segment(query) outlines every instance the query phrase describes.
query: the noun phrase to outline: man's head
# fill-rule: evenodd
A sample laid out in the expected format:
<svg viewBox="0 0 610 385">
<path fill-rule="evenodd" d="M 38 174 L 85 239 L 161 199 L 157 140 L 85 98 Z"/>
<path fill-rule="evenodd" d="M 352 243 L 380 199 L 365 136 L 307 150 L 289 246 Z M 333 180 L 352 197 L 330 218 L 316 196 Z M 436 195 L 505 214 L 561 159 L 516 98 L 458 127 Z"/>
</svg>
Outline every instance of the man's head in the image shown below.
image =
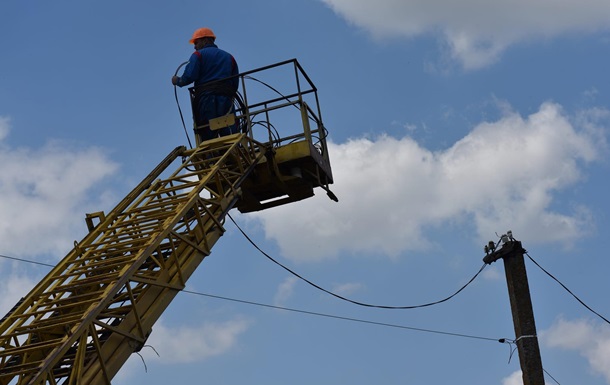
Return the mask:
<svg viewBox="0 0 610 385">
<path fill-rule="evenodd" d="M 195 49 L 200 49 L 207 44 L 214 42 L 216 37 L 212 30 L 206 27 L 197 29 L 194 33 L 192 37 L 189 42 L 195 45 Z"/>
</svg>

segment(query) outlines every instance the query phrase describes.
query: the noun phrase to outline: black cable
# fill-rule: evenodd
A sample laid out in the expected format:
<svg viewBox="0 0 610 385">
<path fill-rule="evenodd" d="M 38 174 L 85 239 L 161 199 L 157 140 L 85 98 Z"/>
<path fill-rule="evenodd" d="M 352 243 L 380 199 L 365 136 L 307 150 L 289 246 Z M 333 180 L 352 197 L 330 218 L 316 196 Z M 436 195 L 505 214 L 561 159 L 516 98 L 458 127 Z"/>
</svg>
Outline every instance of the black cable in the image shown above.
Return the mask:
<svg viewBox="0 0 610 385">
<path fill-rule="evenodd" d="M 580 303 L 587 309 L 591 312 L 596 315 L 610 325 L 610 321 L 594 310 L 586 304 L 560 281 L 550 273 L 546 270 L 539 264 L 526 252 L 525 251 L 525 255 L 538 267 L 551 278 L 561 285 L 566 291 L 570 294 Z"/>
<path fill-rule="evenodd" d="M 290 103 L 293 103 L 289 98 L 284 95 L 279 91 L 272 86 L 262 81 L 251 76 L 246 76 L 243 78 L 253 80 L 260 83 L 269 88 L 275 92 L 284 99 Z M 300 109 L 297 105 L 293 104 L 292 104 L 296 109 L 300 111 Z"/>
<path fill-rule="evenodd" d="M 237 112 L 241 112 L 241 115 L 238 120 L 238 126 L 239 132 L 246 134 L 248 133 L 248 126 L 247 121 L 253 119 L 254 115 L 248 116 L 247 111 L 247 107 L 243 98 L 239 91 L 236 91 L 234 95 L 233 101 L 234 107 L 234 113 L 238 116 Z"/>
<path fill-rule="evenodd" d="M 295 108 L 300 111 L 300 107 L 295 104 L 293 104 L 293 101 L 288 98 L 275 88 L 272 86 L 258 79 L 251 76 L 246 76 L 243 78 L 252 80 L 258 82 L 271 89 L 288 102 L 292 104 L 294 108 Z M 312 121 L 317 123 L 315 119 L 313 119 L 307 112 L 308 118 L 308 119 Z"/>
<path fill-rule="evenodd" d="M 428 329 L 418 328 L 401 325 L 391 324 L 359 319 L 328 314 L 283 307 L 256 302 L 237 299 L 215 295 L 187 290 L 182 290 L 183 292 L 195 295 L 202 296 L 229 301 L 258 306 L 293 312 L 330 318 L 351 321 L 387 327 L 397 328 L 423 332 L 445 335 L 467 338 L 483 340 L 497 341 L 499 339 L 464 334 L 440 331 Z M 0 257 L 29 263 L 42 265 L 50 267 L 56 267 L 53 265 L 19 258 L 0 255 Z"/>
<path fill-rule="evenodd" d="M 430 333 L 453 336 L 474 339 L 494 341 L 498 341 L 498 339 L 457 333 L 439 331 L 435 330 L 411 327 L 407 326 L 379 322 L 347 317 L 315 312 L 283 307 L 261 303 L 225 297 L 187 290 L 183 290 L 183 292 L 191 294 L 235 302 L 252 305 L 287 311 L 323 317 L 356 322 L 380 326 L 396 328 L 416 331 Z"/>
<path fill-rule="evenodd" d="M 175 98 L 179 112 L 181 120 L 189 146 L 192 150 L 193 147 L 188 134 L 183 115 L 178 98 L 177 90 L 177 86 L 175 84 L 174 86 L 174 92 Z M 188 62 L 188 61 L 185 62 L 180 64 L 176 70 L 174 76 L 178 76 L 177 75 L 181 67 L 189 63 Z"/>
<path fill-rule="evenodd" d="M 251 305 L 298 313 L 328 318 L 379 326 L 436 334 L 450 336 L 473 339 L 491 341 L 498 341 L 502 343 L 508 342 L 506 339 L 499 339 L 459 333 L 447 332 L 429 329 L 419 328 L 402 325 L 392 324 L 355 318 L 334 315 L 325 313 L 315 312 L 266 304 L 262 303 L 244 300 L 209 294 L 187 290 L 181 290 L 184 292 L 190 294 Z M 28 263 L 51 267 L 55 267 L 54 265 L 20 258 L 6 256 L 0 254 L 0 258 L 10 259 Z M 543 367 L 543 371 L 558 385 L 561 384 Z"/>
<path fill-rule="evenodd" d="M 251 126 L 253 131 L 254 131 L 254 126 L 259 125 L 266 129 L 270 134 L 274 141 L 279 143 L 280 139 L 279 133 L 273 124 L 267 121 L 255 121 L 257 122 L 252 122 Z"/>
<path fill-rule="evenodd" d="M 508 338 L 503 338 L 498 340 L 498 342 L 503 343 L 505 343 L 509 345 L 509 350 L 510 350 L 508 362 L 510 365 L 510 362 L 514 353 L 518 350 L 517 341 L 518 340 L 506 339 Z M 557 385 L 561 385 L 560 384 L 546 369 L 542 368 L 542 369 Z"/>
<path fill-rule="evenodd" d="M 14 257 L 12 257 L 4 255 L 0 255 L 0 258 L 4 258 L 8 259 L 15 260 L 28 263 L 35 264 L 43 266 L 51 267 L 52 268 L 56 266 L 54 265 L 36 261 L 30 260 Z"/>
<path fill-rule="evenodd" d="M 546 373 L 557 385 L 561 385 L 547 370 L 543 368 L 544 373 Z"/>
<path fill-rule="evenodd" d="M 220 296 L 187 290 L 183 290 L 183 292 L 190 294 L 234 302 L 251 305 L 286 311 L 346 321 L 355 322 L 378 326 L 387 327 L 420 332 L 450 336 L 473 339 L 500 342 L 509 344 L 511 349 L 509 361 L 517 347 L 512 348 L 512 344 L 516 345 L 516 341 L 503 338 L 501 339 L 478 336 L 459 333 L 447 332 L 429 329 L 419 328 L 402 325 L 392 324 L 349 317 L 339 316 L 325 313 L 315 312 L 298 309 L 290 308 L 250 301 Z M 542 368 L 545 374 L 547 374 L 557 385 L 561 385 L 546 369 Z"/>
<path fill-rule="evenodd" d="M 229 213 L 228 216 L 245 238 L 260 252 L 270 260 L 293 275 L 319 290 L 344 301 L 361 306 L 373 308 L 389 309 L 404 310 L 413 309 L 431 306 L 445 302 L 454 297 L 467 287 L 471 283 L 472 283 L 487 265 L 485 263 L 474 276 L 463 286 L 453 294 L 446 298 L 436 301 L 419 305 L 405 306 L 390 306 L 369 304 L 352 300 L 329 291 L 310 281 L 278 262 L 260 248 L 241 228 L 235 221 Z"/>
</svg>

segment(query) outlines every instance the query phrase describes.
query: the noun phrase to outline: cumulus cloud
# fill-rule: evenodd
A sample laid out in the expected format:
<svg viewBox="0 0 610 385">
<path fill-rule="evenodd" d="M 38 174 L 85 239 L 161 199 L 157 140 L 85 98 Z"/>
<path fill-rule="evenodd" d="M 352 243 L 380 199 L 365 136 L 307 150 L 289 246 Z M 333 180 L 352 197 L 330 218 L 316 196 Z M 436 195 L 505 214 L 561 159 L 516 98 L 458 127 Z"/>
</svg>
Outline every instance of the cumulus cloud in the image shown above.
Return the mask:
<svg viewBox="0 0 610 385">
<path fill-rule="evenodd" d="M 551 38 L 569 33 L 585 33 L 610 29 L 610 3 L 602 0 L 569 0 L 558 3 L 552 0 L 538 0 L 534 2 L 523 0 L 506 0 L 490 1 L 466 0 L 457 2 L 450 0 L 415 0 L 411 1 L 389 0 L 370 1 L 366 0 L 321 0 L 335 12 L 351 23 L 366 30 L 376 38 L 391 37 L 404 37 L 409 38 L 424 34 L 432 33 L 437 34 L 448 49 L 451 56 L 458 61 L 467 69 L 481 68 L 495 62 L 506 48 L 513 44 L 526 40 Z"/>
<path fill-rule="evenodd" d="M 596 324 L 589 320 L 579 319 L 571 321 L 560 318 L 552 325 L 550 329 L 542 333 L 542 338 L 546 345 L 553 347 L 560 348 L 577 352 L 588 360 L 589 364 L 594 371 L 603 375 L 608 383 L 610 383 L 610 329 L 606 324 L 602 325 Z"/>
<path fill-rule="evenodd" d="M 488 280 L 493 281 L 497 281 L 503 279 L 503 275 L 502 275 L 496 265 L 496 266 L 491 266 L 486 269 L 482 272 L 482 277 Z"/>
<path fill-rule="evenodd" d="M 132 384 L 135 376 L 153 375 L 160 372 L 159 365 L 170 365 L 202 362 L 209 358 L 221 355 L 228 352 L 236 346 L 238 337 L 247 330 L 249 322 L 242 319 L 234 319 L 222 322 L 207 322 L 197 326 L 184 326 L 172 327 L 168 326 L 161 320 L 154 325 L 153 331 L 140 355 L 132 354 L 128 360 L 115 377 L 111 383 L 118 385 Z"/>
<path fill-rule="evenodd" d="M 342 284 L 338 284 L 333 287 L 333 293 L 344 296 L 352 294 L 362 289 L 363 285 L 359 283 L 344 283 Z"/>
<path fill-rule="evenodd" d="M 76 234 L 82 234 L 84 229 L 84 215 L 86 208 L 96 203 L 97 208 L 104 195 L 103 190 L 92 191 L 104 178 L 114 173 L 118 167 L 101 149 L 93 147 L 85 148 L 73 148 L 67 143 L 51 142 L 40 148 L 12 148 L 1 141 L 10 133 L 10 122 L 8 118 L 0 118 L 0 162 L 2 169 L 0 176 L 0 241 L 3 253 L 18 256 L 65 252 L 76 238 Z"/>
<path fill-rule="evenodd" d="M 589 210 L 580 204 L 562 213 L 552 206 L 554 194 L 583 179 L 583 165 L 599 158 L 604 140 L 599 140 L 598 119 L 609 117 L 596 110 L 586 120 L 583 112 L 574 124 L 556 103 L 544 103 L 538 111 L 525 118 L 510 110 L 498 121 L 480 123 L 465 137 L 446 150 L 434 152 L 426 149 L 409 137 L 397 139 L 383 135 L 375 140 L 363 138 L 351 140 L 343 144 L 331 144 L 329 149 L 336 184 L 332 188 L 341 201 L 334 203 L 321 194 L 296 205 L 287 205 L 251 215 L 262 221 L 267 237 L 277 241 L 284 256 L 296 260 L 317 260 L 338 255 L 342 251 L 354 253 L 384 253 L 393 257 L 407 251 L 427 249 L 432 244 L 426 236 L 426 230 L 434 226 L 466 223 L 478 232 L 478 241 L 485 243 L 493 232 L 511 229 L 516 236 L 527 234 L 528 242 L 562 242 L 567 245 L 583 236 L 592 226 Z"/>
<path fill-rule="evenodd" d="M 292 276 L 290 276 L 283 281 L 279 286 L 277 291 L 274 297 L 274 304 L 277 306 L 282 306 L 292 295 L 294 291 L 294 288 L 299 278 Z"/>
<path fill-rule="evenodd" d="M 12 273 L 11 275 L 5 276 L 0 279 L 0 318 L 2 317 L 17 304 L 19 300 L 23 297 L 35 286 L 36 282 L 31 278 L 24 275 Z"/>
<path fill-rule="evenodd" d="M 516 371 L 502 381 L 502 385 L 523 385 L 522 372 L 520 371 Z"/>
<path fill-rule="evenodd" d="M 0 116 L 0 141 L 2 141 L 8 134 L 10 130 L 10 120 L 8 117 L 4 117 Z"/>
<path fill-rule="evenodd" d="M 220 355 L 225 353 L 235 346 L 238 336 L 247 330 L 248 324 L 246 320 L 237 319 L 216 323 L 206 322 L 199 326 L 189 327 L 185 326 L 179 327 L 169 327 L 160 322 L 156 324 L 147 343 L 155 348 L 159 355 L 150 355 L 153 359 L 163 363 L 190 363 L 204 360 L 211 357 Z"/>
</svg>

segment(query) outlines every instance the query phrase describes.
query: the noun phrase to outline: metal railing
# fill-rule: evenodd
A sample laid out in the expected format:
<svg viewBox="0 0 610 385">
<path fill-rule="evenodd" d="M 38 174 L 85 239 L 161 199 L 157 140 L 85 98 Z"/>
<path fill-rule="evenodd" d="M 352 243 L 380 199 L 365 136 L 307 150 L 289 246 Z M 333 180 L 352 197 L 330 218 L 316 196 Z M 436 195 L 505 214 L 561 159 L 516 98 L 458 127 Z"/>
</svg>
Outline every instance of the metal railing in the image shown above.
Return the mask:
<svg viewBox="0 0 610 385">
<path fill-rule="evenodd" d="M 246 133 L 253 139 L 274 147 L 278 147 L 294 141 L 307 140 L 328 160 L 327 141 L 327 131 L 323 124 L 317 88 L 300 64 L 296 59 L 291 59 L 241 73 L 234 76 L 206 84 L 210 86 L 217 82 L 226 82 L 238 76 L 239 86 L 235 100 L 234 114 L 242 132 Z M 196 107 L 193 103 L 195 99 L 195 87 L 191 87 L 191 102 L 194 115 Z M 297 127 L 294 122 L 300 122 Z"/>
</svg>

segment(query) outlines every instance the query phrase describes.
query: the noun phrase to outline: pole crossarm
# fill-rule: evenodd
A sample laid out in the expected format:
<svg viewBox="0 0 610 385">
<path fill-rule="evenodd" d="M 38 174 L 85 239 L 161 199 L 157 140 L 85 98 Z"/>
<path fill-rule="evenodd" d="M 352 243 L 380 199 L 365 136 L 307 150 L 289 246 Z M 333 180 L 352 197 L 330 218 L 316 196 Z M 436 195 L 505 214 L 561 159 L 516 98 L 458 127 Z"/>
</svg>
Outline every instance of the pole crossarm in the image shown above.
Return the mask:
<svg viewBox="0 0 610 385">
<path fill-rule="evenodd" d="M 504 243 L 502 247 L 486 255 L 483 259 L 484 263 L 489 264 L 493 263 L 500 259 L 514 255 L 516 252 L 525 253 L 526 251 L 522 246 L 521 242 L 515 240 Z"/>
</svg>

